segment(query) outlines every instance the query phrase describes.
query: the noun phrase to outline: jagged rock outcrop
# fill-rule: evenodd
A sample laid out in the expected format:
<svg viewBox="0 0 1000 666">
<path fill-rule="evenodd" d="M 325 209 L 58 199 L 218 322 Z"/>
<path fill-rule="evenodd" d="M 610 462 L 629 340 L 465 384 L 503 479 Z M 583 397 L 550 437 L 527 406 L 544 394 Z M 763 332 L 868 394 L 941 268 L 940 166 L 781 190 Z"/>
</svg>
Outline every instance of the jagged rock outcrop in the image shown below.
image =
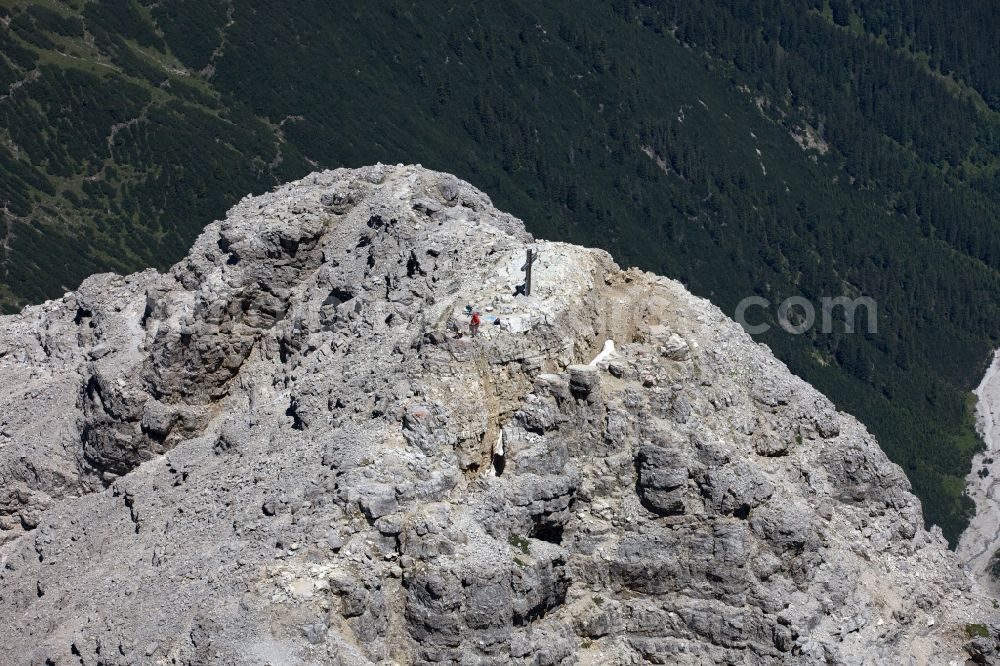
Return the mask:
<svg viewBox="0 0 1000 666">
<path fill-rule="evenodd" d="M 234 206 L 226 220 L 208 225 L 186 259 L 166 274 L 96 275 L 66 297 L 0 320 L 0 654 L 25 664 L 704 663 L 758 664 L 989 663 L 996 659 L 997 612 L 959 567 L 937 530 L 927 533 L 905 477 L 860 425 L 795 376 L 714 307 L 668 279 L 617 267 L 607 253 L 531 239 L 519 221 L 494 209 L 485 195 L 453 177 L 411 166 L 322 172 Z M 531 297 L 515 295 L 528 247 L 539 252 Z M 478 337 L 458 337 L 468 305 L 487 315 Z M 618 349 L 596 367 L 586 365 L 610 338 Z"/>
</svg>

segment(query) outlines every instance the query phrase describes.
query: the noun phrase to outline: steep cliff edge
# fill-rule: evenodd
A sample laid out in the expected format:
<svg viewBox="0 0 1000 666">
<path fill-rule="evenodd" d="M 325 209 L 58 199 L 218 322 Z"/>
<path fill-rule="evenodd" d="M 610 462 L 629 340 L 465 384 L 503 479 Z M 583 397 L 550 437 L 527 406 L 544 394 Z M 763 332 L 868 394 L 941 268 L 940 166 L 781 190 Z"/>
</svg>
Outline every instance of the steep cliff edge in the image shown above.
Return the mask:
<svg viewBox="0 0 1000 666">
<path fill-rule="evenodd" d="M 378 167 L 320 173 L 237 205 L 225 220 L 208 226 L 187 257 L 167 274 L 95 275 L 71 295 L 0 319 L 0 652 L 29 664 L 618 663 L 960 663 L 995 659 L 998 612 L 961 569 L 938 533 L 926 533 L 907 481 L 863 427 L 786 369 L 717 309 L 669 279 L 620 268 L 603 252 L 531 239 L 519 221 L 494 209 L 485 195 L 453 177 L 414 167 Z M 531 296 L 514 295 L 528 248 L 538 251 Z M 487 315 L 479 336 L 458 338 L 468 304 Z M 598 366 L 585 366 L 610 338 L 618 350 Z"/>
</svg>

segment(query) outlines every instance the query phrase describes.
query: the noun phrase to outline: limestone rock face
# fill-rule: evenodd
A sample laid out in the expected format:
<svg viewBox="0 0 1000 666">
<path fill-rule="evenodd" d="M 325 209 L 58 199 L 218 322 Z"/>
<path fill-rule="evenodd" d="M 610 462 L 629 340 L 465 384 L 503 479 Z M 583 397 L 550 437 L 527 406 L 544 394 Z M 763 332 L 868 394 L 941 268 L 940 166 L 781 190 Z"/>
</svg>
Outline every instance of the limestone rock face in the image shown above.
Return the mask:
<svg viewBox="0 0 1000 666">
<path fill-rule="evenodd" d="M 166 274 L 97 275 L 63 298 L 0 319 L 0 650 L 6 664 L 363 664 L 367 663 L 592 664 L 943 664 L 996 659 L 997 613 L 958 565 L 937 530 L 927 533 L 905 477 L 861 425 L 800 380 L 714 307 L 668 279 L 618 267 L 605 252 L 533 240 L 518 220 L 493 208 L 487 196 L 453 177 L 411 166 L 321 172 L 235 206 L 225 220 L 208 225 L 187 257 Z M 531 297 L 519 294 L 526 248 L 537 251 Z M 609 339 L 617 351 L 596 366 L 587 366 Z M 484 313 L 478 336 L 467 335 L 471 310 Z"/>
</svg>

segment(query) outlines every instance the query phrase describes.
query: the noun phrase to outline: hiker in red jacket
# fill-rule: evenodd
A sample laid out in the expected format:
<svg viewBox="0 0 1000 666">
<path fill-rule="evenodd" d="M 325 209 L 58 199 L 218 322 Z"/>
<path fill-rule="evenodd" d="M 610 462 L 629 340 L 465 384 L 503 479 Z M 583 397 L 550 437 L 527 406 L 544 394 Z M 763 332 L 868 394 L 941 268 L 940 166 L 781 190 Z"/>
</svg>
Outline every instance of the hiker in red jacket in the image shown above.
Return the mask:
<svg viewBox="0 0 1000 666">
<path fill-rule="evenodd" d="M 479 328 L 481 324 L 481 318 L 480 313 L 477 311 L 472 314 L 469 326 L 470 330 L 470 333 L 473 337 L 477 335 Z"/>
</svg>

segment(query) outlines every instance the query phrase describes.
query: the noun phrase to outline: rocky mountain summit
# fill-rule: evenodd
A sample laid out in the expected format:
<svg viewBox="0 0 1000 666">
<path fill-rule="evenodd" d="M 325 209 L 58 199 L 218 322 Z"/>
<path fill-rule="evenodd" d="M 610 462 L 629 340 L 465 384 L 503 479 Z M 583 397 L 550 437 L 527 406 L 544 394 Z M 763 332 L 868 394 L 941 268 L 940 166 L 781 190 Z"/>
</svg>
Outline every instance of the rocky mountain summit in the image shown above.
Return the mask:
<svg viewBox="0 0 1000 666">
<path fill-rule="evenodd" d="M 351 664 L 384 663 L 553 664 L 935 664 L 990 663 L 996 658 L 998 613 L 960 567 L 937 530 L 926 532 L 906 478 L 862 426 L 785 368 L 716 308 L 669 279 L 618 267 L 607 253 L 532 239 L 518 220 L 493 208 L 487 196 L 453 177 L 416 167 L 375 167 L 319 173 L 236 205 L 225 220 L 208 225 L 188 255 L 167 274 L 96 275 L 62 298 L 0 319 L 0 653 L 3 664 Z M 519 292 L 527 248 L 537 252 L 530 297 Z M 479 335 L 466 336 L 469 306 L 485 315 Z M 615 351 L 590 365 L 610 339 Z"/>
</svg>

